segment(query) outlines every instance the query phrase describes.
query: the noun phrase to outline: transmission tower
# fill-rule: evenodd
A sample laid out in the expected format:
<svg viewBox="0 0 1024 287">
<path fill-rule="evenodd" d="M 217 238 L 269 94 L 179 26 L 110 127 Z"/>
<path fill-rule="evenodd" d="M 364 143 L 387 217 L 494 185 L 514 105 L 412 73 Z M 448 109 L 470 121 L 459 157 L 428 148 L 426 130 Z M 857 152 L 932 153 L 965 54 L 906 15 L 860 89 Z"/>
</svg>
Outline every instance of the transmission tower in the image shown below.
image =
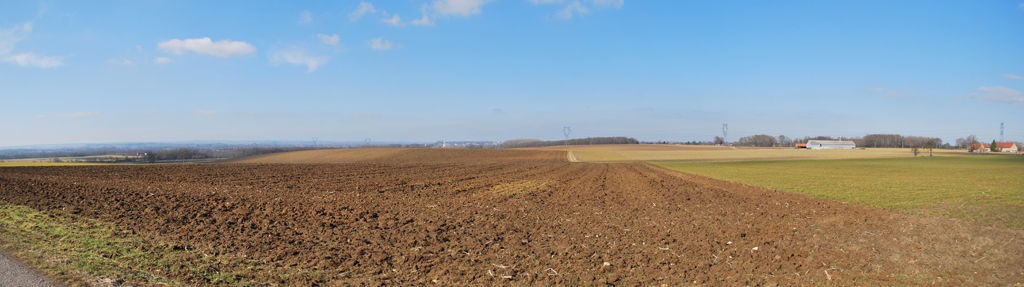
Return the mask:
<svg viewBox="0 0 1024 287">
<path fill-rule="evenodd" d="M 570 127 L 565 126 L 567 127 L 563 127 L 563 132 L 565 136 L 566 140 L 565 145 L 569 144 L 568 143 L 570 133 L 571 135 L 571 131 Z"/>
<path fill-rule="evenodd" d="M 369 145 L 371 141 L 371 139 L 369 138 L 365 138 L 365 140 L 364 140 L 367 146 L 368 145 Z"/>
<path fill-rule="evenodd" d="M 316 142 L 317 144 L 318 139 L 317 137 L 313 137 L 312 139 L 313 143 L 313 147 L 316 147 Z"/>
<path fill-rule="evenodd" d="M 1000 142 L 1003 142 L 1004 140 L 1004 123 L 1001 123 L 1000 126 Z"/>
<path fill-rule="evenodd" d="M 728 125 L 723 123 L 722 132 L 723 130 L 723 145 L 726 141 L 727 143 Z"/>
</svg>

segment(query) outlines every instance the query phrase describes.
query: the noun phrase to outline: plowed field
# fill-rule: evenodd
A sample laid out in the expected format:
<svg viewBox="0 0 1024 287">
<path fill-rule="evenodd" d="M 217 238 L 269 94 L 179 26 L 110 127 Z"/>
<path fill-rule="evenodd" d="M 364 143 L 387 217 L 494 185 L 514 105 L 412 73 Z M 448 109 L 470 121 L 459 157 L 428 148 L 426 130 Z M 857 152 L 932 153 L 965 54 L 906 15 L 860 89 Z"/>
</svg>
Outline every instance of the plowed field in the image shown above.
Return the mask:
<svg viewBox="0 0 1024 287">
<path fill-rule="evenodd" d="M 1024 281 L 1024 232 L 976 227 L 945 219 L 921 218 L 670 171 L 644 163 L 567 163 L 563 152 L 503 151 L 402 150 L 412 161 L 391 155 L 344 164 L 240 164 L 0 168 L 0 200 L 41 210 L 63 210 L 116 224 L 141 233 L 156 234 L 181 249 L 206 250 L 205 257 L 224 258 L 214 267 L 234 280 L 295 285 L 331 285 L 335 283 L 404 285 L 411 284 L 643 285 L 672 284 L 738 285 L 893 284 L 1004 284 Z M 194 262 L 186 256 L 177 267 L 157 273 L 198 285 L 215 283 L 187 267 Z M 273 273 L 282 268 L 307 271 L 291 277 Z M 245 258 L 247 264 L 234 263 L 228 258 Z"/>
</svg>

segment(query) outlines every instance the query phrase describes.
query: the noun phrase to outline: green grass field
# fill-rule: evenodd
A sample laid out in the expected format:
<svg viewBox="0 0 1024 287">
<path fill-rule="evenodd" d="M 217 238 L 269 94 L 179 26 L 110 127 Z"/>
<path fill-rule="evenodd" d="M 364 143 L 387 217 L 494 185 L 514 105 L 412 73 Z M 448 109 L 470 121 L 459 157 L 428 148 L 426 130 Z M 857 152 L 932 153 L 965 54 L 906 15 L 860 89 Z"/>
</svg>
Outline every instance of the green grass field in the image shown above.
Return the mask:
<svg viewBox="0 0 1024 287">
<path fill-rule="evenodd" d="M 1008 228 L 1024 229 L 1024 156 L 963 156 L 959 157 L 936 157 L 794 161 L 697 162 L 656 162 L 655 164 L 680 171 L 770 188 L 868 206 L 907 211 L 914 214 L 946 216 Z"/>
<path fill-rule="evenodd" d="M 626 162 L 649 161 L 678 161 L 682 162 L 697 161 L 756 161 L 779 160 L 819 160 L 842 159 L 877 158 L 894 158 L 915 157 L 910 148 L 873 148 L 842 150 L 816 150 L 785 148 L 729 147 L 713 146 L 657 145 L 635 145 L 595 145 L 573 146 L 557 146 L 527 149 L 572 151 L 574 156 L 580 161 L 589 162 Z M 934 149 L 933 156 L 973 156 L 964 150 L 948 150 Z M 921 150 L 920 156 L 928 155 L 927 150 Z"/>
</svg>

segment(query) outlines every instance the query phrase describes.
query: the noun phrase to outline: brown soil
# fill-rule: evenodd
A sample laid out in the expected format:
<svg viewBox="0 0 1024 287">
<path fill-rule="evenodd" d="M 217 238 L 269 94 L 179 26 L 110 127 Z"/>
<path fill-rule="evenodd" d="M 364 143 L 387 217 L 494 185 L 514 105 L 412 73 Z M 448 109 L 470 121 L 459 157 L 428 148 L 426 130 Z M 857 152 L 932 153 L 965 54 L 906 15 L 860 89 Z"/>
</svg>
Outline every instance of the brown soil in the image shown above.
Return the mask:
<svg viewBox="0 0 1024 287">
<path fill-rule="evenodd" d="M 419 284 L 631 285 L 684 284 L 725 285 L 957 285 L 1008 284 L 1024 282 L 1024 232 L 976 227 L 945 219 L 921 218 L 670 171 L 643 163 L 567 163 L 563 152 L 438 150 L 402 150 L 376 159 L 340 164 L 241 164 L 0 168 L 0 201 L 47 210 L 61 210 L 116 223 L 127 229 L 159 235 L 186 248 L 220 251 L 206 256 L 242 256 L 264 265 L 322 271 L 320 276 L 283 278 L 277 274 L 247 271 L 247 266 L 226 264 L 218 267 L 240 279 L 297 285 L 320 285 L 327 282 L 400 285 Z M 199 285 L 212 283 L 185 268 L 165 275 Z"/>
</svg>

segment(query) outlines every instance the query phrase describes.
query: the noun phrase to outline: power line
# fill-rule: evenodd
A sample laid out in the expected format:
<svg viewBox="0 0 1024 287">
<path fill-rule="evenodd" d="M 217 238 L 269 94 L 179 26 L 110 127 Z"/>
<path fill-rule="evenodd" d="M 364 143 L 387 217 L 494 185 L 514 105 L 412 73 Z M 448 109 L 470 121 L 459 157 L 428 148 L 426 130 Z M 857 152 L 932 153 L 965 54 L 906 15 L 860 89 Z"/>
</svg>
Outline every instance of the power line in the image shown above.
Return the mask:
<svg viewBox="0 0 1024 287">
<path fill-rule="evenodd" d="M 723 130 L 723 140 L 724 142 L 728 142 L 727 139 L 728 139 L 727 136 L 729 130 L 727 124 L 723 123 L 722 132 Z"/>
</svg>

